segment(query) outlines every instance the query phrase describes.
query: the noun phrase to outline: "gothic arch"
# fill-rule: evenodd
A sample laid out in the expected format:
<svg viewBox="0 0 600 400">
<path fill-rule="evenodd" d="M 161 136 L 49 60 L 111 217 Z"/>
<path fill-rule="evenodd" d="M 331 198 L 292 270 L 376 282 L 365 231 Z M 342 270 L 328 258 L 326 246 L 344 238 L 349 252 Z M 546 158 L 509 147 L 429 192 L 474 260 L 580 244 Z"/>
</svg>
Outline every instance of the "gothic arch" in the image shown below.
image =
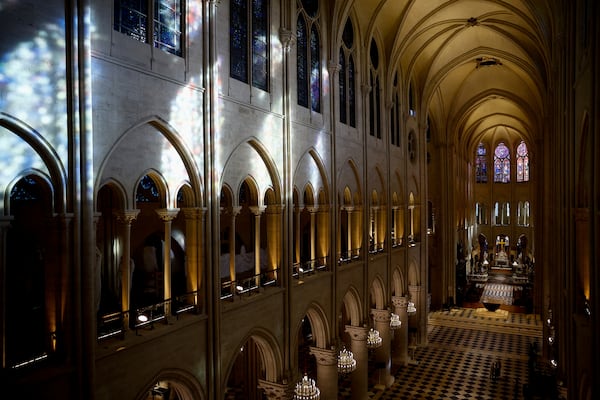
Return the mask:
<svg viewBox="0 0 600 400">
<path fill-rule="evenodd" d="M 411 258 L 409 262 L 408 273 L 408 285 L 411 286 L 415 286 L 420 285 L 420 275 L 418 265 L 415 259 Z"/>
<path fill-rule="evenodd" d="M 55 213 L 60 214 L 66 212 L 66 173 L 58 155 L 50 143 L 38 132 L 20 120 L 7 114 L 0 112 L 0 125 L 24 141 L 40 158 L 45 166 L 48 170 L 47 180 L 51 182 L 50 186 L 53 190 L 52 207 Z M 10 190 L 4 186 L 6 182 L 0 182 L 0 188 L 4 193 L 4 201 L 0 206 L 0 211 L 4 211 L 4 215 L 8 215 L 5 208 L 8 203 L 7 201 L 10 197 Z M 20 177 L 27 175 L 24 171 L 19 171 Z M 30 165 L 24 165 L 25 170 L 30 169 Z M 9 177 L 15 181 L 14 177 Z"/>
<path fill-rule="evenodd" d="M 147 400 L 151 399 L 152 390 L 158 387 L 167 387 L 176 393 L 178 400 L 203 400 L 207 398 L 207 395 L 197 380 L 195 376 L 184 370 L 178 369 L 166 369 L 159 372 L 156 376 L 152 378 L 141 392 L 136 396 L 136 400 Z"/>
<path fill-rule="evenodd" d="M 380 310 L 386 308 L 386 296 L 383 281 L 380 276 L 376 276 L 371 283 L 370 288 L 370 297 L 371 305 L 370 303 L 371 308 L 379 309 Z"/>
<path fill-rule="evenodd" d="M 317 348 L 327 348 L 329 344 L 330 333 L 329 328 L 329 324 L 325 312 L 319 304 L 312 302 L 308 307 L 304 315 L 306 315 L 310 322 L 313 336 Z M 297 329 L 300 329 L 300 323 L 297 324 Z"/>
<path fill-rule="evenodd" d="M 153 181 L 157 188 L 159 192 L 159 196 L 162 208 L 167 207 L 171 203 L 169 200 L 169 190 L 168 185 L 164 177 L 157 171 L 153 169 L 150 169 L 143 172 L 136 181 L 133 189 L 132 204 L 129 205 L 130 208 L 136 208 L 136 203 L 137 191 L 142 179 L 146 176 L 150 177 Z"/>
<path fill-rule="evenodd" d="M 405 292 L 405 288 L 406 286 L 404 281 L 404 277 L 399 265 L 394 268 L 392 275 L 392 295 L 397 296 L 403 296 Z"/>
<path fill-rule="evenodd" d="M 251 338 L 256 345 L 260 356 L 260 360 L 265 371 L 265 375 L 264 380 L 272 382 L 278 382 L 281 378 L 283 367 L 283 363 L 282 356 L 277 343 L 277 339 L 269 332 L 262 328 L 256 328 L 247 334 L 241 341 L 236 348 L 238 349 L 245 345 Z M 228 363 L 226 372 L 223 376 L 222 387 L 223 393 L 226 386 L 229 375 L 230 375 L 238 355 L 237 351 L 234 351 L 231 358 Z"/>
<path fill-rule="evenodd" d="M 124 143 L 126 139 L 141 128 L 147 125 L 164 137 L 178 155 L 180 161 L 184 167 L 187 175 L 187 179 L 192 189 L 194 196 L 194 206 L 203 206 L 201 172 L 197 167 L 193 153 L 187 146 L 185 141 L 169 123 L 160 117 L 155 115 L 151 115 L 143 118 L 128 128 L 113 144 L 100 164 L 97 173 L 98 179 L 95 184 L 95 190 L 96 194 L 101 181 L 111 176 L 105 178 L 104 175 L 111 161 L 111 157 L 119 152 L 120 145 Z M 168 182 L 175 185 L 179 186 L 181 182 Z M 172 204 L 176 200 L 173 201 L 166 204 Z"/>
<path fill-rule="evenodd" d="M 359 326 L 363 323 L 362 314 L 362 307 L 361 303 L 360 298 L 357 291 L 354 287 L 349 287 L 345 294 L 343 298 L 341 307 L 345 306 L 349 319 L 350 325 L 355 326 Z"/>
</svg>

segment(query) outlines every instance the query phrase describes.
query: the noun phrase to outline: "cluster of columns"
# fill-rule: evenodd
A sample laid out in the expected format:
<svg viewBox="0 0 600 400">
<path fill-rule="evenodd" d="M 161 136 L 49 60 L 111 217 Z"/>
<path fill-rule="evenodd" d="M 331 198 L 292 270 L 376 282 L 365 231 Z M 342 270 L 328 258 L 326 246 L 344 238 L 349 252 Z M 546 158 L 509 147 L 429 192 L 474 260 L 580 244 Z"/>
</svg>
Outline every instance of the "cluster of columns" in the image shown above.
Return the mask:
<svg viewBox="0 0 600 400">
<path fill-rule="evenodd" d="M 400 328 L 392 332 L 390 328 L 391 311 L 387 309 L 372 309 L 372 314 L 374 322 L 374 328 L 378 330 L 382 339 L 382 345 L 374 351 L 373 358 L 379 367 L 371 379 L 386 388 L 391 386 L 394 381 L 391 369 L 392 364 L 398 367 L 408 365 L 408 316 L 407 312 L 408 298 L 404 296 L 392 296 L 394 313 L 398 314 L 402 323 Z M 369 379 L 369 350 L 367 346 L 368 327 L 346 325 L 345 330 L 350 338 L 349 348 L 352 352 L 357 363 L 356 368 L 351 374 L 351 395 L 353 400 L 363 400 L 368 397 Z M 338 375 L 337 358 L 338 354 L 334 346 L 330 349 L 325 348 L 311 347 L 309 353 L 315 357 L 317 367 L 316 376 L 316 382 L 319 389 L 321 400 L 333 400 L 338 399 Z M 295 383 L 285 381 L 281 383 L 259 380 L 259 388 L 264 390 L 267 400 L 288 400 L 293 398 Z"/>
</svg>

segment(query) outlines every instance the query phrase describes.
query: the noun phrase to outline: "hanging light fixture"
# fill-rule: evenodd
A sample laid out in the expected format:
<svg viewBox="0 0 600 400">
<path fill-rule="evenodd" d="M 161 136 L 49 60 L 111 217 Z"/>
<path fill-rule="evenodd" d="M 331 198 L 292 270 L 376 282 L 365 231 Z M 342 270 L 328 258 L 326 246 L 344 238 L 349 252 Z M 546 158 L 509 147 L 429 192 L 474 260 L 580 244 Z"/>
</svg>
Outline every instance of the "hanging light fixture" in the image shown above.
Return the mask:
<svg viewBox="0 0 600 400">
<path fill-rule="evenodd" d="M 390 329 L 393 330 L 399 329 L 401 326 L 401 321 L 398 314 L 392 313 L 391 312 L 390 325 Z"/>
<path fill-rule="evenodd" d="M 368 333 L 367 340 L 367 348 L 372 349 L 380 347 L 382 344 L 382 339 L 380 335 L 379 331 L 375 330 L 376 329 L 371 328 Z"/>
<path fill-rule="evenodd" d="M 412 301 L 410 301 L 408 302 L 407 311 L 408 315 L 412 315 L 416 314 L 417 311 L 415 305 Z"/>
<path fill-rule="evenodd" d="M 305 374 L 301 381 L 297 383 L 294 392 L 293 400 L 320 400 L 320 391 L 316 385 L 315 380 L 310 378 Z"/>
<path fill-rule="evenodd" d="M 338 355 L 338 372 L 342 374 L 347 374 L 353 372 L 356 368 L 357 363 L 354 357 L 352 352 L 348 350 L 343 346 Z"/>
</svg>

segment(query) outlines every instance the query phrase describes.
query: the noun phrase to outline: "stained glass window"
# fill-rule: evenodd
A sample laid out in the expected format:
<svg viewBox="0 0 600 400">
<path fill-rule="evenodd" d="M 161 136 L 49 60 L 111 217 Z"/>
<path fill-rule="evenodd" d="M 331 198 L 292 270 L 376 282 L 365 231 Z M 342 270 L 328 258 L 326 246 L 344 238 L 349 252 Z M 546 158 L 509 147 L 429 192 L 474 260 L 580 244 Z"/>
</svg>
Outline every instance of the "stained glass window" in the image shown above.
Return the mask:
<svg viewBox="0 0 600 400">
<path fill-rule="evenodd" d="M 346 115 L 347 115 L 346 89 L 346 67 L 345 56 L 343 50 L 344 49 L 340 49 L 339 58 L 340 69 L 339 74 L 339 86 L 340 108 L 340 122 L 345 124 L 347 121 Z"/>
<path fill-rule="evenodd" d="M 310 107 L 312 111 L 321 112 L 321 106 L 320 100 L 321 90 L 321 67 L 320 52 L 319 15 L 318 0 L 302 0 L 298 2 L 298 14 L 296 38 L 297 44 L 297 90 L 298 104 L 304 107 L 308 107 L 310 102 Z"/>
<path fill-rule="evenodd" d="M 248 82 L 248 78 L 247 65 L 248 61 L 247 40 L 247 5 L 246 0 L 231 0 L 230 9 L 230 76 L 243 82 Z"/>
<path fill-rule="evenodd" d="M 230 77 L 248 84 L 250 74 L 252 78 L 252 86 L 267 91 L 269 82 L 269 68 L 270 62 L 268 32 L 268 16 L 269 4 L 268 0 L 247 0 L 232 0 L 230 8 Z M 251 53 L 251 66 L 249 62 L 249 53 Z"/>
<path fill-rule="evenodd" d="M 158 189 L 153 179 L 149 176 L 145 175 L 140 182 L 137 189 L 136 194 L 136 202 L 158 202 L 160 201 Z"/>
<path fill-rule="evenodd" d="M 182 20 L 181 5 L 181 0 L 155 0 L 154 7 L 154 33 L 153 31 L 154 46 L 160 49 L 176 55 L 181 55 Z"/>
<path fill-rule="evenodd" d="M 268 29 L 268 6 L 269 2 L 266 0 L 252 0 L 252 55 L 253 59 L 252 70 L 252 77 L 253 75 L 252 86 L 268 91 L 269 65 L 269 52 Z"/>
<path fill-rule="evenodd" d="M 501 183 L 510 183 L 510 155 L 509 148 L 502 142 L 497 145 L 494 154 L 494 182 Z"/>
<path fill-rule="evenodd" d="M 487 183 L 488 179 L 487 178 L 487 152 L 486 148 L 483 143 L 479 143 L 476 153 L 475 164 L 475 169 L 476 183 Z"/>
<path fill-rule="evenodd" d="M 114 0 L 114 30 L 122 33 L 132 38 L 141 42 L 147 43 L 151 38 L 153 46 L 175 55 L 182 56 L 182 26 L 183 22 L 182 15 L 182 4 L 181 0 Z M 149 20 L 150 1 L 154 1 L 153 5 L 154 13 L 152 21 Z"/>
<path fill-rule="evenodd" d="M 344 123 L 348 123 L 348 118 L 350 126 L 356 127 L 354 90 L 355 84 L 354 79 L 353 43 L 354 45 L 353 32 L 353 28 L 351 20 L 347 18 L 342 37 L 342 45 L 340 48 L 340 64 L 339 81 L 340 103 L 340 122 Z"/>
<path fill-rule="evenodd" d="M 298 104 L 305 107 L 308 107 L 308 78 L 307 73 L 308 69 L 307 44 L 307 39 L 306 24 L 303 17 L 299 16 L 297 23 L 297 90 Z"/>
<path fill-rule="evenodd" d="M 381 137 L 381 128 L 380 124 L 381 118 L 380 96 L 379 73 L 378 69 L 379 63 L 378 47 L 374 39 L 372 39 L 370 47 L 370 83 L 371 89 L 369 95 L 369 117 L 370 121 L 369 126 L 369 132 L 371 136 L 374 136 L 380 139 Z"/>
<path fill-rule="evenodd" d="M 529 182 L 529 163 L 528 150 L 526 145 L 524 141 L 521 141 L 517 148 L 517 162 L 516 160 L 517 169 L 516 176 L 517 182 Z"/>
<path fill-rule="evenodd" d="M 310 57 L 311 63 L 311 107 L 313 111 L 320 112 L 321 108 L 320 100 L 321 84 L 320 51 L 320 43 L 319 34 L 316 28 L 316 25 L 313 25 L 311 31 L 310 43 L 311 51 Z"/>
</svg>

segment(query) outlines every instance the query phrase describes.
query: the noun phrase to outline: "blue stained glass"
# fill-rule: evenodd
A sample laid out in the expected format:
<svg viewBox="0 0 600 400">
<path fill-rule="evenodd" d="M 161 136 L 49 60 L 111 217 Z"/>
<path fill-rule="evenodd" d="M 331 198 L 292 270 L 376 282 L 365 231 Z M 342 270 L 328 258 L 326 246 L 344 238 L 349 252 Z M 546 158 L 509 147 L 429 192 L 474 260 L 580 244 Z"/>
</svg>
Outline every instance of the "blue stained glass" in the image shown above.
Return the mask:
<svg viewBox="0 0 600 400">
<path fill-rule="evenodd" d="M 355 75 L 354 62 L 351 54 L 349 58 L 348 73 L 348 100 L 349 106 L 350 124 L 352 127 L 356 127 L 355 107 Z"/>
<path fill-rule="evenodd" d="M 230 8 L 230 76 L 235 79 L 248 83 L 248 53 L 247 46 L 248 36 L 247 5 L 246 0 L 232 0 Z"/>
<path fill-rule="evenodd" d="M 312 26 L 310 42 L 311 48 L 311 107 L 313 111 L 320 112 L 321 77 L 320 64 L 320 45 L 319 36 L 315 25 Z"/>
<path fill-rule="evenodd" d="M 297 23 L 297 90 L 298 104 L 305 107 L 308 107 L 308 78 L 307 73 L 308 69 L 307 60 L 307 45 L 306 24 L 303 17 L 299 16 Z"/>
<path fill-rule="evenodd" d="M 136 194 L 136 202 L 159 202 L 159 192 L 157 187 L 153 179 L 147 175 L 145 175 L 140 182 L 137 189 Z"/>
<path fill-rule="evenodd" d="M 252 26 L 253 30 L 252 45 L 253 63 L 252 72 L 253 78 L 252 82 L 253 86 L 257 87 L 263 90 L 268 90 L 268 82 L 269 72 L 268 68 L 269 64 L 268 20 L 268 6 L 269 2 L 265 0 L 253 0 L 252 7 Z"/>
<path fill-rule="evenodd" d="M 346 68 L 345 57 L 342 49 L 340 49 L 339 56 L 340 71 L 339 72 L 339 86 L 340 108 L 340 122 L 345 124 L 347 120 L 346 119 L 346 109 L 347 105 L 346 100 Z"/>
</svg>

